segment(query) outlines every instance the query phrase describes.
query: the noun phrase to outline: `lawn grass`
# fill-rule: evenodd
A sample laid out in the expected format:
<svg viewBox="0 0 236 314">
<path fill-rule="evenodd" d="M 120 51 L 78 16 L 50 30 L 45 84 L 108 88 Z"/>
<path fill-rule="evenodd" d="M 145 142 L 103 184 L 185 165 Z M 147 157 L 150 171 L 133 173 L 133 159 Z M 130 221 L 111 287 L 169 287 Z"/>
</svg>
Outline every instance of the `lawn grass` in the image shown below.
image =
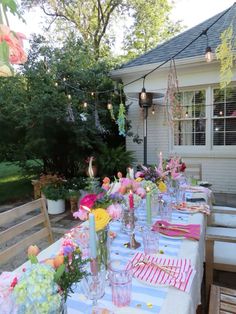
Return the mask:
<svg viewBox="0 0 236 314">
<path fill-rule="evenodd" d="M 16 202 L 31 199 L 33 196 L 33 188 L 31 184 L 31 178 L 24 177 L 22 174 L 22 170 L 16 163 L 10 162 L 2 162 L 0 165 L 0 205 L 6 204 L 10 204 Z"/>
</svg>

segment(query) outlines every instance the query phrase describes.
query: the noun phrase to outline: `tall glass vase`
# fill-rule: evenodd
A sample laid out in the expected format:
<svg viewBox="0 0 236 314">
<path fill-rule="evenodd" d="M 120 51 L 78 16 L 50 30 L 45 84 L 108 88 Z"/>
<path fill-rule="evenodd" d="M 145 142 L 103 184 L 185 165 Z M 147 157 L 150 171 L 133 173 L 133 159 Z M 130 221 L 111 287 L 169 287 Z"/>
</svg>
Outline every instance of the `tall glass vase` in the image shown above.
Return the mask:
<svg viewBox="0 0 236 314">
<path fill-rule="evenodd" d="M 103 265 L 107 270 L 109 259 L 110 245 L 109 230 L 109 226 L 108 224 L 105 228 L 100 230 L 96 232 L 97 234 L 97 255 L 98 271 L 100 271 Z"/>
</svg>

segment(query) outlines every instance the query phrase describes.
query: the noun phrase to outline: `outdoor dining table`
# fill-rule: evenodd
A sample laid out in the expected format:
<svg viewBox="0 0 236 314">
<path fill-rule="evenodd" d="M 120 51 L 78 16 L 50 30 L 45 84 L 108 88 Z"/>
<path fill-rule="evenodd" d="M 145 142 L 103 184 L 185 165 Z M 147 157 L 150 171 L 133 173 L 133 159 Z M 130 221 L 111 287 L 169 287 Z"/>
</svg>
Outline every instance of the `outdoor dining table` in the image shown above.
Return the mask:
<svg viewBox="0 0 236 314">
<path fill-rule="evenodd" d="M 167 237 L 161 234 L 159 236 L 159 256 L 163 257 L 178 258 L 186 258 L 191 260 L 191 264 L 196 271 L 191 287 L 189 292 L 183 292 L 174 287 L 166 286 L 155 286 L 144 283 L 133 278 L 132 283 L 132 299 L 131 304 L 127 307 L 120 308 L 116 307 L 112 304 L 111 287 L 107 283 L 104 297 L 100 301 L 105 308 L 112 310 L 113 313 L 142 314 L 149 314 L 153 313 L 164 314 L 195 314 L 198 306 L 201 302 L 201 286 L 203 275 L 204 251 L 204 241 L 206 222 L 206 216 L 202 213 L 196 213 L 192 214 L 182 212 L 172 211 L 172 222 L 184 224 L 198 224 L 202 227 L 199 241 L 188 239 Z M 110 258 L 113 259 L 121 258 L 127 262 L 139 251 L 143 252 L 143 248 L 141 232 L 137 230 L 135 234 L 136 240 L 142 244 L 137 250 L 127 248 L 124 244 L 129 241 L 129 236 L 125 233 L 121 232 L 121 223 L 117 221 L 111 223 L 110 229 L 118 235 L 112 240 L 110 251 Z M 92 312 L 92 301 L 86 298 L 78 285 L 74 292 L 67 300 L 67 314 L 83 314 L 88 311 L 88 306 L 91 306 L 91 314 Z M 51 256 L 59 251 L 61 239 L 60 239 L 39 254 L 39 261 Z M 145 213 L 145 208 L 140 208 L 141 215 Z M 152 220 L 153 224 L 158 218 L 153 216 Z M 26 266 L 28 262 L 23 265 Z"/>
</svg>

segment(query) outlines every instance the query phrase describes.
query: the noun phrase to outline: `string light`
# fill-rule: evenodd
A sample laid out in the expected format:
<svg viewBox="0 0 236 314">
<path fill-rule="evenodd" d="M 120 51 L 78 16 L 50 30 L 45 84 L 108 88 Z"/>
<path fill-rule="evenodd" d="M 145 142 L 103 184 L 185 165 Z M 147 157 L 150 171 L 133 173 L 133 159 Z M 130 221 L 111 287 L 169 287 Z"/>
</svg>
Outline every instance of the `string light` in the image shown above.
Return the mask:
<svg viewBox="0 0 236 314">
<path fill-rule="evenodd" d="M 107 105 L 107 109 L 110 110 L 113 108 L 111 101 L 109 100 Z"/>
<path fill-rule="evenodd" d="M 71 99 L 71 95 L 69 93 L 67 96 L 70 101 Z"/>
<path fill-rule="evenodd" d="M 151 111 L 152 115 L 155 115 L 155 109 L 153 105 L 152 109 L 152 113 Z"/>
<path fill-rule="evenodd" d="M 212 50 L 210 46 L 208 46 L 208 40 L 207 31 L 220 20 L 223 16 L 227 14 L 234 5 L 234 4 L 225 11 L 211 24 L 204 30 L 199 34 L 185 46 L 180 50 L 169 58 L 145 74 L 145 76 L 139 77 L 123 85 L 122 84 L 123 88 L 136 82 L 142 79 L 145 80 L 146 77 L 173 59 L 185 50 L 203 35 L 207 36 L 207 45 L 205 57 L 207 62 L 210 62 L 213 58 Z M 90 92 L 89 92 L 91 96 L 94 96 L 100 94 L 104 94 L 114 92 L 118 93 L 117 92 L 117 90 L 113 88 L 111 91 L 111 89 L 102 91 Z M 144 85 L 140 94 L 140 99 L 143 101 L 152 101 L 147 99 L 147 95 L 153 93 L 147 93 L 145 88 Z M 65 77 L 63 77 L 63 81 L 64 81 L 66 85 L 74 89 L 83 93 L 89 93 L 77 88 L 69 85 Z M 86 101 L 83 104 L 84 108 L 87 108 L 88 105 Z M 58 87 L 58 83 L 56 81 L 55 86 Z M 46 72 L 50 72 L 49 68 Z M 187 111 L 186 114 L 188 115 Z"/>
</svg>

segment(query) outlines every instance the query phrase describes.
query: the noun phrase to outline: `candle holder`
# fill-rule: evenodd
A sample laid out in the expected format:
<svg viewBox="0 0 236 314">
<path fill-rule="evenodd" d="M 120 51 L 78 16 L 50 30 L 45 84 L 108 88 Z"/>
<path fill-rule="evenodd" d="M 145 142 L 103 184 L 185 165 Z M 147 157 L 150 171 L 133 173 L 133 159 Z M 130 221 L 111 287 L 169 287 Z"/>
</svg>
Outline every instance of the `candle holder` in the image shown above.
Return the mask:
<svg viewBox="0 0 236 314">
<path fill-rule="evenodd" d="M 142 245 L 137 241 L 136 242 L 134 230 L 135 230 L 135 218 L 134 211 L 129 211 L 129 216 L 128 214 L 129 222 L 129 226 L 130 240 L 129 242 L 124 244 L 127 248 L 134 249 L 136 249 Z"/>
</svg>

